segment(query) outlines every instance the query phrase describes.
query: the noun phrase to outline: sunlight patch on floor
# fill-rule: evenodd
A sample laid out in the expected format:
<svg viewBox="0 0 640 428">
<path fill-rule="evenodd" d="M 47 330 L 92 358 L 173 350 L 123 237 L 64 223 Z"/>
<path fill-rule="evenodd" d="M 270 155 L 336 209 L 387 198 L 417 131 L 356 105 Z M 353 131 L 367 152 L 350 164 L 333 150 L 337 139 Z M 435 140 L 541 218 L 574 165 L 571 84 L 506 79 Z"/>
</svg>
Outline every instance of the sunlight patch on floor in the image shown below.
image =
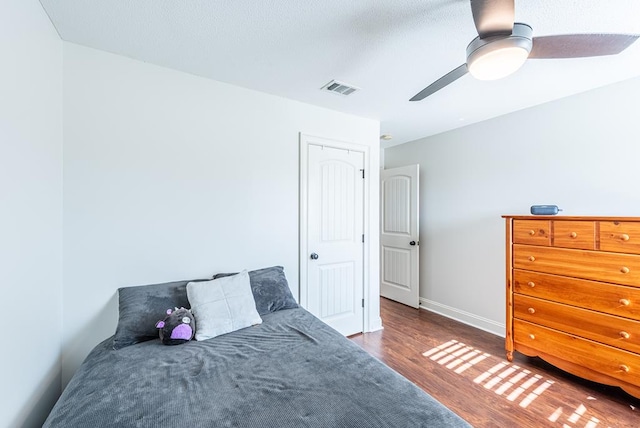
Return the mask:
<svg viewBox="0 0 640 428">
<path fill-rule="evenodd" d="M 460 342 L 456 340 L 450 340 L 421 354 L 422 355 L 456 373 L 460 374 L 472 368 L 478 373 L 472 381 L 478 384 L 500 396 L 504 396 L 508 401 L 515 402 L 520 399 L 518 403 L 520 407 L 527 408 L 549 388 L 553 386 L 554 381 L 504 360 L 495 363 L 487 369 L 478 366 L 482 362 L 491 363 L 490 357 L 498 358 Z M 547 419 L 551 422 L 558 423 L 567 428 L 574 428 L 580 426 L 587 428 L 596 428 L 601 421 L 594 416 L 589 416 L 586 406 L 580 404 L 575 410 L 567 412 L 561 407 L 556 408 Z"/>
<path fill-rule="evenodd" d="M 446 364 L 447 369 L 455 369 L 454 371 L 459 374 L 482 361 L 491 355 L 474 349 L 455 340 L 452 340 L 430 350 L 421 355 L 428 357 L 432 360 L 437 362 L 442 365 Z"/>
<path fill-rule="evenodd" d="M 563 423 L 563 427 L 572 428 L 576 426 L 582 426 L 583 422 L 579 422 L 583 417 L 587 411 L 587 409 L 584 405 L 580 404 L 567 419 L 568 422 L 574 425 L 567 424 L 567 423 Z M 563 414 L 564 410 L 562 407 L 558 407 L 552 414 L 548 419 L 552 422 L 557 422 Z M 585 428 L 594 428 L 598 426 L 600 420 L 594 416 L 592 416 L 586 421 Z"/>
</svg>

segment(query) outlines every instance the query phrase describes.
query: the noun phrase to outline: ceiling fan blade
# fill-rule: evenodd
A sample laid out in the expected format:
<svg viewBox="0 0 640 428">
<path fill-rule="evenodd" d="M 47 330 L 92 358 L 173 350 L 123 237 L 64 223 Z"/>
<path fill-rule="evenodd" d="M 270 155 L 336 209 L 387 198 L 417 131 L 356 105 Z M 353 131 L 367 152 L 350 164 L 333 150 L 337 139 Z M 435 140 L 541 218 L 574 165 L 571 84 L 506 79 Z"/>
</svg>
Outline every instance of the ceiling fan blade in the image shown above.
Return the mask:
<svg viewBox="0 0 640 428">
<path fill-rule="evenodd" d="M 409 100 L 412 101 L 419 101 L 434 93 L 458 79 L 468 73 L 467 64 L 463 64 L 445 75 L 421 91 Z"/>
<path fill-rule="evenodd" d="M 480 38 L 494 35 L 505 34 L 511 34 L 513 27 L 515 17 L 514 6 L 514 0 L 471 0 L 471 6 L 474 22 Z"/>
<path fill-rule="evenodd" d="M 635 42 L 640 36 L 638 35 L 616 34 L 568 34 L 566 35 L 560 35 L 536 37 L 533 38 L 533 46 L 528 58 L 541 59 L 593 57 L 618 54 Z"/>
</svg>

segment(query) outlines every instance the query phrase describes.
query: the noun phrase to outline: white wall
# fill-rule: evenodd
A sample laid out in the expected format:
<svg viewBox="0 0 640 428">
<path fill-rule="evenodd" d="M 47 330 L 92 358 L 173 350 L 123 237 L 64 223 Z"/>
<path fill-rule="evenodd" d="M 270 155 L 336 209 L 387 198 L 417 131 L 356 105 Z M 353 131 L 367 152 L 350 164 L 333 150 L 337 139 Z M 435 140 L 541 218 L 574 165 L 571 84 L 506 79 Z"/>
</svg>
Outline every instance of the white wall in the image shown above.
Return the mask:
<svg viewBox="0 0 640 428">
<path fill-rule="evenodd" d="M 505 254 L 503 214 L 527 214 L 532 204 L 558 204 L 569 215 L 611 215 L 640 216 L 640 143 L 640 122 L 638 112 L 640 93 L 640 77 L 442 134 L 394 147 L 385 150 L 385 167 L 390 167 L 421 163 L 421 243 L 420 294 L 425 307 L 500 334 L 504 334 L 505 300 Z"/>
<path fill-rule="evenodd" d="M 40 427 L 60 392 L 60 365 L 62 281 L 62 43 L 39 3 L 34 0 L 3 0 L 0 4 L 0 50 L 2 57 L 0 73 L 0 278 L 4 316 L 0 370 L 3 390 L 0 402 L 0 426 Z"/>
<path fill-rule="evenodd" d="M 372 199 L 372 222 L 377 229 L 379 123 L 193 76 L 67 43 L 64 47 L 64 187 L 64 305 L 63 384 L 68 380 L 92 346 L 114 333 L 117 317 L 116 288 L 124 286 L 209 276 L 217 272 L 283 265 L 295 296 L 298 291 L 298 132 L 350 141 L 372 147 L 373 180 Z M 374 284 L 378 282 L 377 241 L 372 269 Z"/>
</svg>

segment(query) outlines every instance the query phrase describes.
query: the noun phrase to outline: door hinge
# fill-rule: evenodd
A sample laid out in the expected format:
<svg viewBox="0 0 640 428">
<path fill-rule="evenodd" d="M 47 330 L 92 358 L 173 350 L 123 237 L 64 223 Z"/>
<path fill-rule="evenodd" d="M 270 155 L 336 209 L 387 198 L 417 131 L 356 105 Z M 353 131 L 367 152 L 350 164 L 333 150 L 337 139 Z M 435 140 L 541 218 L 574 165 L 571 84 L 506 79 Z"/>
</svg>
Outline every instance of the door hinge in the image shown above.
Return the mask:
<svg viewBox="0 0 640 428">
<path fill-rule="evenodd" d="M 365 300 L 363 297 L 362 302 L 362 306 L 364 309 L 365 305 Z"/>
<path fill-rule="evenodd" d="M 365 171 L 364 169 L 360 169 L 360 170 L 362 173 L 362 177 L 364 180 L 365 176 Z"/>
<path fill-rule="evenodd" d="M 365 236 L 366 235 L 362 234 L 362 243 L 366 242 L 365 241 Z"/>
</svg>

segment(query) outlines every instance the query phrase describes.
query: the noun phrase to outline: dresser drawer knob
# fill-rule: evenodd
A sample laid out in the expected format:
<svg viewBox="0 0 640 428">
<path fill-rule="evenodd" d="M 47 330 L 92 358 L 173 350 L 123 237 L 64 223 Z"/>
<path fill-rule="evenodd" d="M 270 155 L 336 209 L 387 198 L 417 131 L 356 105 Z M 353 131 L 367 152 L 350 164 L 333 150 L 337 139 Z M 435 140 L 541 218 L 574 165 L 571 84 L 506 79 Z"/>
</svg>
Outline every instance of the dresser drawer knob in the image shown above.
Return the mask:
<svg viewBox="0 0 640 428">
<path fill-rule="evenodd" d="M 531 230 L 527 233 L 532 236 L 535 235 L 536 231 L 535 233 L 535 230 Z"/>
<path fill-rule="evenodd" d="M 528 260 L 532 262 L 536 260 L 534 256 L 530 256 L 529 255 Z"/>
<path fill-rule="evenodd" d="M 620 337 L 624 339 L 628 339 L 630 338 L 630 334 L 628 332 L 624 331 L 620 331 L 619 333 Z"/>
<path fill-rule="evenodd" d="M 528 311 L 530 314 L 534 314 L 536 312 L 534 308 L 530 307 L 529 306 Z"/>
<path fill-rule="evenodd" d="M 577 238 L 577 236 L 578 236 L 576 232 L 571 232 L 570 235 L 571 238 Z"/>
<path fill-rule="evenodd" d="M 621 240 L 624 241 L 628 241 L 630 238 L 628 234 L 621 234 L 620 237 Z"/>
<path fill-rule="evenodd" d="M 619 366 L 619 369 L 624 372 L 627 373 L 630 371 L 630 368 L 626 365 L 623 364 Z"/>
<path fill-rule="evenodd" d="M 630 304 L 630 300 L 622 298 L 622 299 L 619 300 L 619 303 L 624 306 L 629 306 Z"/>
<path fill-rule="evenodd" d="M 531 281 L 529 283 L 528 281 L 528 286 L 533 287 L 531 288 L 535 287 L 535 283 Z"/>
<path fill-rule="evenodd" d="M 529 334 L 529 338 L 533 340 L 535 339 L 535 335 L 533 334 Z"/>
<path fill-rule="evenodd" d="M 623 266 L 620 270 L 621 273 L 626 274 L 630 272 L 628 271 L 630 271 L 628 267 Z"/>
</svg>

